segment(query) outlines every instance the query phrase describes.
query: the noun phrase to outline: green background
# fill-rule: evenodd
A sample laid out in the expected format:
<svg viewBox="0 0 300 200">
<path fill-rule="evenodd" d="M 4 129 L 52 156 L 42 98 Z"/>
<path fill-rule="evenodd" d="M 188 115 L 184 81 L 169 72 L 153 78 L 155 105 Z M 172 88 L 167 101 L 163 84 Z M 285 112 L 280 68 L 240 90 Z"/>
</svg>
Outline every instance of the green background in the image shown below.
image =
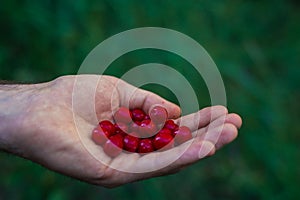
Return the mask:
<svg viewBox="0 0 300 200">
<path fill-rule="evenodd" d="M 137 1 L 109 0 L 105 1 L 93 0 L 60 0 L 1 0 L 0 7 L 0 79 L 22 82 L 38 82 L 49 81 L 61 75 L 75 74 L 84 58 L 95 46 L 108 37 L 128 29 L 146 26 L 164 27 L 179 31 L 193 38 L 207 50 L 219 68 L 225 83 L 229 110 L 240 114 L 243 118 L 243 126 L 236 141 L 222 149 L 214 156 L 191 166 L 177 174 L 125 185 L 115 189 L 107 189 L 82 183 L 47 170 L 31 162 L 10 155 L 0 154 L 0 199 L 45 199 L 49 200 L 80 199 L 243 199 L 300 199 L 299 141 L 300 137 L 299 117 L 300 33 L 300 3 L 296 0 L 257 0 L 253 1 L 231 0 L 220 0 L 206 1 L 200 0 L 170 1 L 149 0 Z M 201 107 L 210 106 L 210 101 L 206 87 L 201 78 L 192 78 L 191 66 L 185 61 L 169 53 L 156 50 L 139 50 L 123 56 L 114 62 L 106 74 L 120 76 L 131 67 L 148 62 L 157 62 L 172 66 L 183 73 L 191 82 L 198 95 Z M 176 98 L 165 88 L 149 84 L 146 88 L 159 94 L 176 103 Z"/>
</svg>

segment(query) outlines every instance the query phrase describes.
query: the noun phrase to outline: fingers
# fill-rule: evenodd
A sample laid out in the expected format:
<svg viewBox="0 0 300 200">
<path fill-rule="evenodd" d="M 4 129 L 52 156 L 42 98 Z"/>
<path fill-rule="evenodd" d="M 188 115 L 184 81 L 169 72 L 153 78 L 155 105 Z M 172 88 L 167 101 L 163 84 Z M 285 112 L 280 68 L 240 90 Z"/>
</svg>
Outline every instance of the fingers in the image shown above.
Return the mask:
<svg viewBox="0 0 300 200">
<path fill-rule="evenodd" d="M 219 117 L 210 123 L 209 125 L 198 130 L 193 132 L 193 136 L 195 137 L 197 136 L 198 137 L 202 140 L 207 140 L 211 142 L 216 145 L 216 149 L 218 149 L 234 140 L 237 136 L 238 131 L 237 130 L 241 125 L 241 119 L 238 115 L 234 114 L 227 114 L 229 115 Z M 210 130 L 214 130 L 215 131 L 210 131 Z"/>
<path fill-rule="evenodd" d="M 226 123 L 221 125 L 213 127 L 213 126 L 206 130 L 204 128 L 197 131 L 197 136 L 200 140 L 204 140 L 209 141 L 213 144 L 214 144 L 217 150 L 224 146 L 225 145 L 231 142 L 236 138 L 238 133 L 237 128 L 236 126 L 230 123 Z"/>
<path fill-rule="evenodd" d="M 213 107 L 208 107 L 201 110 L 196 113 L 191 114 L 186 116 L 181 117 L 180 119 L 176 120 L 176 123 L 179 124 L 179 122 L 182 127 L 183 125 L 188 127 L 192 130 L 190 131 L 194 131 L 200 128 L 205 127 L 210 123 L 215 120 L 222 116 L 225 116 L 228 112 L 227 108 L 223 106 L 211 106 Z"/>
<path fill-rule="evenodd" d="M 149 157 L 147 158 L 148 162 L 152 160 L 153 163 L 158 166 L 163 166 L 167 164 L 165 163 L 170 163 L 170 159 L 171 160 L 175 161 L 165 167 L 151 173 L 149 176 L 157 176 L 164 175 L 179 171 L 179 170 L 200 160 L 215 153 L 215 149 L 214 145 L 210 142 L 208 141 L 200 140 L 199 138 L 195 138 L 195 139 L 189 141 L 181 145 L 167 151 L 161 152 L 162 153 L 157 153 L 156 157 Z"/>
<path fill-rule="evenodd" d="M 149 111 L 151 107 L 152 107 L 155 105 L 160 105 L 167 109 L 168 114 L 168 118 L 174 119 L 180 117 L 181 113 L 180 107 L 175 104 L 168 101 L 153 93 L 147 91 L 143 91 L 147 93 L 147 95 L 145 98 L 144 104 L 143 106 L 144 110 Z"/>
<path fill-rule="evenodd" d="M 238 129 L 241 128 L 242 124 L 242 120 L 240 116 L 234 113 L 232 113 L 228 115 L 226 119 L 226 122 L 230 123 L 236 126 Z"/>
<path fill-rule="evenodd" d="M 172 158 L 176 155 L 179 157 L 171 164 L 169 166 L 155 172 L 157 175 L 168 174 L 171 172 L 177 171 L 181 169 L 186 166 L 190 165 L 206 157 L 214 154 L 216 150 L 220 148 L 224 145 L 229 143 L 235 139 L 237 135 L 237 130 L 236 126 L 230 123 L 226 123 L 222 126 L 218 126 L 214 128 L 209 129 L 203 134 L 179 146 L 167 151 L 161 153 L 156 159 L 159 164 L 165 162 L 165 158 Z"/>
<path fill-rule="evenodd" d="M 189 165 L 199 160 L 212 155 L 215 153 L 215 148 L 214 144 L 208 141 L 202 140 L 200 138 L 196 138 L 182 145 L 181 144 L 177 150 L 177 153 L 184 151 L 180 157 L 173 163 L 172 163 L 170 167 L 173 168 L 181 168 L 185 166 Z"/>
<path fill-rule="evenodd" d="M 220 116 L 212 121 L 205 127 L 198 129 L 201 130 L 205 130 L 206 133 L 209 130 L 207 129 L 215 128 L 220 126 L 224 126 L 226 123 L 234 125 L 237 129 L 238 128 L 241 126 L 241 120 L 239 116 L 235 114 L 231 114 L 231 113 L 229 114 Z M 198 134 L 199 136 L 199 133 Z"/>
<path fill-rule="evenodd" d="M 206 127 L 202 128 L 197 131 L 195 131 L 197 136 L 193 139 L 177 147 L 172 150 L 167 151 L 165 156 L 170 156 L 170 154 L 180 155 L 180 157 L 173 163 L 167 167 L 163 169 L 158 173 L 167 173 L 178 170 L 199 160 L 206 157 L 214 154 L 216 150 L 220 149 L 223 146 L 233 141 L 237 136 L 237 127 L 241 125 L 238 115 L 234 114 L 230 114 L 226 116 L 221 115 Z M 163 157 L 159 159 L 161 163 L 164 161 Z M 163 154 L 160 155 L 163 156 Z"/>
<path fill-rule="evenodd" d="M 130 108 L 142 108 L 145 112 L 149 111 L 151 107 L 158 104 L 166 108 L 169 115 L 169 118 L 177 118 L 179 117 L 181 112 L 179 106 L 166 100 L 159 96 L 151 92 L 137 88 L 121 80 L 117 83 L 118 92 L 120 97 L 120 106 L 127 106 Z"/>
<path fill-rule="evenodd" d="M 140 157 L 134 164 L 129 167 L 132 168 L 128 171 L 133 171 L 136 173 L 143 173 L 139 175 L 144 179 L 146 175 L 148 177 L 152 177 L 160 175 L 168 174 L 171 172 L 176 171 L 180 169 L 184 166 L 191 164 L 207 156 L 212 155 L 215 151 L 214 145 L 208 141 L 201 141 L 197 138 L 193 139 L 195 140 L 191 140 L 183 144 L 163 152 L 156 152 L 145 155 Z"/>
</svg>

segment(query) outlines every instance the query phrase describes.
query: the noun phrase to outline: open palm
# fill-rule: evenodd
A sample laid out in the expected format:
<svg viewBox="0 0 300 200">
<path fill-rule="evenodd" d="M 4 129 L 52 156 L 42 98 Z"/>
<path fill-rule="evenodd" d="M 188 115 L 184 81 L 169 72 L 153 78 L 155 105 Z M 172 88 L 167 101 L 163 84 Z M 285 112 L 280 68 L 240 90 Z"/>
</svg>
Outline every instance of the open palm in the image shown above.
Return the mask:
<svg viewBox="0 0 300 200">
<path fill-rule="evenodd" d="M 23 132 L 15 141 L 18 147 L 19 154 L 57 172 L 91 183 L 109 187 L 113 187 L 138 180 L 159 176 L 175 172 L 207 156 L 213 155 L 216 150 L 235 139 L 237 135 L 237 130 L 241 125 L 241 118 L 235 114 L 229 114 L 224 106 L 217 106 L 205 108 L 196 113 L 180 118 L 180 108 L 176 105 L 165 100 L 157 95 L 147 91 L 139 89 L 119 79 L 109 76 L 81 75 L 62 77 L 50 82 L 36 85 L 34 92 L 30 96 L 30 103 L 18 119 Z M 140 108 L 147 112 L 154 104 L 160 104 L 166 108 L 170 117 L 187 126 L 193 131 L 194 138 L 187 142 L 167 151 L 150 153 L 142 156 L 136 153 L 122 153 L 113 160 L 105 154 L 100 146 L 96 145 L 91 139 L 91 132 L 99 120 L 107 119 L 112 120 L 112 113 L 120 106 Z"/>
</svg>

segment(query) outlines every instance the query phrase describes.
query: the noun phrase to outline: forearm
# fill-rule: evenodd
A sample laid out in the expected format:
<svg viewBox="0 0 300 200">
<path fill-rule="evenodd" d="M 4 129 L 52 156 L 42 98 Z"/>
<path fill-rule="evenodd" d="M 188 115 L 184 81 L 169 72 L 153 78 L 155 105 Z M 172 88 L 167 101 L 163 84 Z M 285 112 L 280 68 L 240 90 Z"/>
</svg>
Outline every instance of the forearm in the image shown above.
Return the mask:
<svg viewBox="0 0 300 200">
<path fill-rule="evenodd" d="M 0 86 L 0 150 L 12 153 L 18 154 L 17 146 L 15 145 L 14 141 L 18 134 L 22 134 L 22 129 L 21 125 L 22 123 L 22 119 L 24 116 L 24 112 L 28 107 L 30 103 L 30 97 L 32 93 L 32 85 L 25 85 L 9 84 L 3 82 Z"/>
</svg>

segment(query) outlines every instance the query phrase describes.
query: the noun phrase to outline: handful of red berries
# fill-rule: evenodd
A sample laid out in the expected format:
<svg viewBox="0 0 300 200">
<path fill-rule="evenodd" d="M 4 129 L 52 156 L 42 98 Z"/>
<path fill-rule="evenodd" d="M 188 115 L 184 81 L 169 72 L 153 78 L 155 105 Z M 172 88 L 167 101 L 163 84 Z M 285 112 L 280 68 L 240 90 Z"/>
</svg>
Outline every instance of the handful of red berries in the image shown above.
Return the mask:
<svg viewBox="0 0 300 200">
<path fill-rule="evenodd" d="M 183 143 L 192 138 L 191 130 L 185 126 L 179 127 L 173 120 L 169 119 L 166 109 L 160 106 L 156 106 L 150 110 L 149 114 L 146 114 L 142 109 L 134 109 L 130 110 L 124 107 L 120 107 L 114 114 L 114 123 L 108 120 L 100 121 L 98 126 L 92 131 L 92 138 L 95 143 L 103 146 L 104 152 L 111 157 L 115 157 L 125 150 L 129 152 L 148 153 L 157 150 L 166 150 Z"/>
</svg>

